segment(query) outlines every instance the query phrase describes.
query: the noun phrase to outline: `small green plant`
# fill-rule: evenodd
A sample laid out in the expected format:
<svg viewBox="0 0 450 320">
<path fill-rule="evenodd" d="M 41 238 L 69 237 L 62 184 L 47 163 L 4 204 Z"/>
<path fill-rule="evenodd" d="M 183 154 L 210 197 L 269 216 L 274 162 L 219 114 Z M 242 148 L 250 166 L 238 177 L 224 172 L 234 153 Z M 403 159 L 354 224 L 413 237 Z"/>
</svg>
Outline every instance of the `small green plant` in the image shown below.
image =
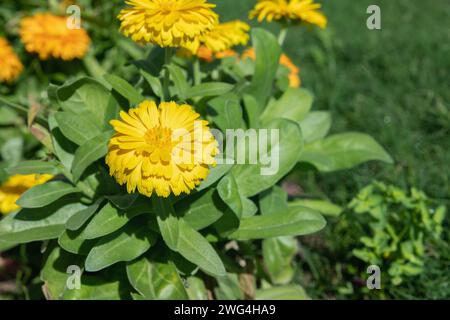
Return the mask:
<svg viewBox="0 0 450 320">
<path fill-rule="evenodd" d="M 347 217 L 360 224 L 359 237 L 360 245 L 353 250 L 353 255 L 369 264 L 380 266 L 381 270 L 386 270 L 392 285 L 399 285 L 405 277 L 416 276 L 422 273 L 425 267 L 424 261 L 426 252 L 426 245 L 429 240 L 439 239 L 443 230 L 443 223 L 446 211 L 444 206 L 435 206 L 429 198 L 422 192 L 414 188 L 408 193 L 392 185 L 386 185 L 380 182 L 376 182 L 361 190 L 357 197 L 351 201 L 350 206 L 354 213 Z"/>
</svg>

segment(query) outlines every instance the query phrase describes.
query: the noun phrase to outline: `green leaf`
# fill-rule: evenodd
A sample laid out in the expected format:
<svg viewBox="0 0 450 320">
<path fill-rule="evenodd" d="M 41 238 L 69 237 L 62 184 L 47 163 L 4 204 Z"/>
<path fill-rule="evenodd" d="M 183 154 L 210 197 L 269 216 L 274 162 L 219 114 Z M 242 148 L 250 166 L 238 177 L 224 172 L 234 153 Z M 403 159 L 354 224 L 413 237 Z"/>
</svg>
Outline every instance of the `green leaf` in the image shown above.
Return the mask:
<svg viewBox="0 0 450 320">
<path fill-rule="evenodd" d="M 271 187 L 276 183 L 293 168 L 300 158 L 300 154 L 303 148 L 303 140 L 300 128 L 298 124 L 286 119 L 275 119 L 268 124 L 267 139 L 269 145 L 265 150 L 258 150 L 259 156 L 258 164 L 251 164 L 237 165 L 230 171 L 234 174 L 239 190 L 240 194 L 246 197 L 251 197 Z M 278 133 L 278 139 L 277 139 L 276 133 Z M 274 131 L 269 129 L 275 129 Z M 275 143 L 269 143 L 271 141 Z"/>
<path fill-rule="evenodd" d="M 211 119 L 221 130 L 242 128 L 243 120 L 242 108 L 240 105 L 238 96 L 232 93 L 221 96 L 217 97 L 213 99 L 208 102 L 209 107 L 208 114 Z"/>
<path fill-rule="evenodd" d="M 211 188 L 210 190 L 194 195 L 176 206 L 176 212 L 180 212 L 180 214 L 189 225 L 196 230 L 200 230 L 209 226 L 218 220 L 223 214 L 224 206 L 215 190 Z"/>
<path fill-rule="evenodd" d="M 36 209 L 23 209 L 16 213 L 8 215 L 0 221 L 0 241 L 20 243 L 25 243 L 34 241 L 38 241 L 56 238 L 64 231 L 66 222 L 72 215 L 86 208 L 86 206 L 80 203 L 78 198 L 70 198 L 66 197 L 45 207 Z"/>
<path fill-rule="evenodd" d="M 227 93 L 233 89 L 233 85 L 228 83 L 220 82 L 210 82 L 208 83 L 204 83 L 191 87 L 187 93 L 185 98 L 188 99 L 196 97 L 204 97 L 219 96 L 223 95 Z"/>
<path fill-rule="evenodd" d="M 208 300 L 208 295 L 207 290 L 203 281 L 203 280 L 197 277 L 190 277 L 188 278 L 187 279 L 187 289 L 186 289 L 190 300 Z"/>
<path fill-rule="evenodd" d="M 198 232 L 188 225 L 182 218 L 179 222 L 179 238 L 176 251 L 180 253 L 184 257 L 191 262 L 199 266 L 199 268 L 208 274 L 219 277 L 226 274 L 224 265 L 216 252 L 209 242 Z"/>
<path fill-rule="evenodd" d="M 132 286 L 142 295 L 147 299 L 156 300 L 184 300 L 188 298 L 185 288 L 175 266 L 170 262 L 163 262 L 155 261 L 148 256 L 144 256 L 136 260 L 127 264 L 127 272 L 128 278 Z"/>
<path fill-rule="evenodd" d="M 135 202 L 138 198 L 139 196 L 138 192 L 133 194 L 125 194 L 109 196 L 105 197 L 110 201 L 117 207 L 121 209 L 127 209 L 131 207 Z"/>
<path fill-rule="evenodd" d="M 287 199 L 288 201 L 288 196 L 286 192 L 282 188 L 278 186 L 274 186 L 273 188 L 267 190 L 260 194 L 259 199 L 261 213 L 264 215 L 268 214 L 272 214 L 281 212 L 287 208 L 288 204 Z"/>
<path fill-rule="evenodd" d="M 73 161 L 74 155 L 77 145 L 65 137 L 58 126 L 54 115 L 49 115 L 49 127 L 51 131 L 51 136 L 53 147 L 55 154 L 61 162 L 65 168 L 70 169 Z"/>
<path fill-rule="evenodd" d="M 137 105 L 145 99 L 135 88 L 134 86 L 133 86 L 125 80 L 117 76 L 109 74 L 105 74 L 104 77 L 105 79 L 113 88 L 115 90 L 129 101 L 131 105 Z"/>
<path fill-rule="evenodd" d="M 55 118 L 60 130 L 66 138 L 79 145 L 83 145 L 85 142 L 89 141 L 93 138 L 101 133 L 100 129 L 92 120 L 88 115 L 84 114 L 77 114 L 70 112 L 59 112 L 55 114 Z"/>
<path fill-rule="evenodd" d="M 119 229 L 129 222 L 133 218 L 137 216 L 151 211 L 151 205 L 149 201 L 149 204 L 139 204 L 125 210 L 121 210 L 108 203 L 90 220 L 84 231 L 80 236 L 84 239 L 95 239 L 109 234 Z"/>
<path fill-rule="evenodd" d="M 199 266 L 204 272 L 214 276 L 220 276 L 225 275 L 225 268 L 219 256 L 211 245 L 200 233 L 195 230 L 184 220 L 175 216 L 170 203 L 165 199 L 154 197 L 154 209 L 158 215 L 157 219 L 159 228 L 163 239 L 167 246 L 172 250 L 180 254 L 189 261 Z"/>
<path fill-rule="evenodd" d="M 156 241 L 156 234 L 149 229 L 146 223 L 143 223 L 139 221 L 132 221 L 130 224 L 112 234 L 100 239 L 89 253 L 86 259 L 85 266 L 87 271 L 92 272 L 101 270 L 118 262 L 125 261 L 130 261 L 138 257 L 147 251 Z"/>
<path fill-rule="evenodd" d="M 67 285 L 69 278 L 72 274 L 66 272 L 70 266 L 80 266 L 80 270 L 83 263 L 83 257 L 81 256 L 73 255 L 66 252 L 57 246 L 53 246 L 53 248 L 47 250 L 48 254 L 46 255 L 45 262 L 42 268 L 40 275 L 41 280 L 44 282 L 43 289 L 46 299 L 51 300 L 55 300 L 62 299 L 65 290 L 67 290 Z"/>
<path fill-rule="evenodd" d="M 58 199 L 66 195 L 79 192 L 81 191 L 70 184 L 62 181 L 51 181 L 44 184 L 34 186 L 21 195 L 21 196 L 17 201 L 18 205 L 23 208 L 37 208 L 45 206 L 52 203 Z"/>
<path fill-rule="evenodd" d="M 229 208 L 227 208 L 227 209 L 223 211 L 223 214 L 221 218 L 212 225 L 212 226 L 218 234 L 219 235 L 223 238 L 228 238 L 229 235 L 238 229 L 240 222 L 240 220 L 236 214 Z"/>
<path fill-rule="evenodd" d="M 217 300 L 243 300 L 244 298 L 243 292 L 241 291 L 240 286 L 238 275 L 229 273 L 225 277 L 217 278 L 218 287 L 214 289 Z"/>
<path fill-rule="evenodd" d="M 252 43 L 256 53 L 255 70 L 249 90 L 249 93 L 253 95 L 257 100 L 259 105 L 261 106 L 265 105 L 266 100 L 272 93 L 273 82 L 277 72 L 279 64 L 279 60 L 281 53 L 281 49 L 276 38 L 268 31 L 258 28 L 252 29 Z"/>
<path fill-rule="evenodd" d="M 245 217 L 247 217 L 252 216 L 256 214 L 258 210 L 258 208 L 255 203 L 251 200 L 242 196 L 241 195 L 241 200 L 243 208 L 242 216 Z"/>
<path fill-rule="evenodd" d="M 75 254 L 84 255 L 88 255 L 88 254 L 94 246 L 98 240 L 87 240 L 83 239 L 78 235 L 84 230 L 82 229 L 76 231 L 66 230 L 60 235 L 58 239 L 58 243 L 62 248 L 68 252 Z"/>
<path fill-rule="evenodd" d="M 260 215 L 242 218 L 239 228 L 228 237 L 232 239 L 241 240 L 261 239 L 282 236 L 296 236 L 310 234 L 321 230 L 326 224 L 325 219 L 317 212 L 311 209 L 302 207 L 293 207 L 276 214 Z"/>
<path fill-rule="evenodd" d="M 16 244 L 18 243 L 3 240 L 0 240 L 0 253 L 4 252 L 18 245 Z"/>
<path fill-rule="evenodd" d="M 163 97 L 163 91 L 161 82 L 158 77 L 156 77 L 145 71 L 141 69 L 140 71 L 142 75 L 148 83 L 150 86 L 153 92 L 156 96 L 160 98 Z"/>
<path fill-rule="evenodd" d="M 270 288 L 257 290 L 255 297 L 255 300 L 308 300 L 310 299 L 303 288 L 298 285 L 285 285 L 287 286 L 272 287 Z"/>
<path fill-rule="evenodd" d="M 236 180 L 232 174 L 227 174 L 219 183 L 217 187 L 218 193 L 223 201 L 236 215 L 239 220 L 242 217 L 243 207 L 240 194 L 239 193 L 237 185 Z"/>
<path fill-rule="evenodd" d="M 85 77 L 74 81 L 69 82 L 58 88 L 55 88 L 56 99 L 63 109 L 65 111 L 70 111 L 71 113 L 82 114 L 86 115 L 94 123 L 101 128 L 105 128 L 108 127 L 108 121 L 117 117 L 119 107 L 117 102 L 111 94 L 111 92 L 100 82 L 92 78 Z"/>
<path fill-rule="evenodd" d="M 338 216 L 342 213 L 343 209 L 343 208 L 337 205 L 325 200 L 302 199 L 300 200 L 295 200 L 291 202 L 289 202 L 289 206 L 292 207 L 301 206 L 310 208 L 315 210 L 326 216 L 334 216 L 334 217 Z"/>
<path fill-rule="evenodd" d="M 130 299 L 130 291 L 133 289 L 128 285 L 125 273 L 120 268 L 110 268 L 107 273 L 91 275 L 77 272 L 82 271 L 84 263 L 84 257 L 80 255 L 76 255 L 68 253 L 56 246 L 50 250 L 44 266 L 41 272 L 41 279 L 44 283 L 43 290 L 46 298 L 50 300 L 62 299 L 65 300 L 69 299 L 80 300 L 119 300 Z M 76 280 L 80 276 L 80 288 L 67 288 L 68 284 L 72 285 L 77 285 Z M 81 268 L 79 270 L 73 269 L 75 267 Z"/>
<path fill-rule="evenodd" d="M 9 125 L 16 124 L 16 120 L 18 115 L 12 108 L 0 108 L 0 125 Z M 2 99 L 0 102 L 10 105 L 9 102 L 7 102 Z"/>
<path fill-rule="evenodd" d="M 301 156 L 300 161 L 310 163 L 316 167 L 320 172 L 330 172 L 349 168 L 371 160 L 377 160 L 392 163 L 393 161 L 389 155 L 373 138 L 368 135 L 360 133 L 344 133 L 330 136 L 323 140 L 314 142 L 305 146 L 304 151 Z"/>
<path fill-rule="evenodd" d="M 83 275 L 82 280 L 81 288 L 77 290 L 65 290 L 62 299 L 65 300 L 124 300 L 129 299 L 129 291 L 128 287 L 123 288 L 123 281 L 119 280 L 114 280 L 104 279 L 96 275 L 91 276 L 89 275 Z"/>
<path fill-rule="evenodd" d="M 246 94 L 243 98 L 245 110 L 249 123 L 248 127 L 253 128 L 255 128 L 259 127 L 259 117 L 262 111 L 256 99 L 251 95 Z"/>
<path fill-rule="evenodd" d="M 177 97 L 181 100 L 185 100 L 189 89 L 189 85 L 185 76 L 182 69 L 179 67 L 173 64 L 169 65 L 164 66 L 169 70 L 170 75 L 175 87 L 175 90 L 174 95 L 179 96 Z"/>
<path fill-rule="evenodd" d="M 199 191 L 203 190 L 214 184 L 216 182 L 223 176 L 231 170 L 234 165 L 232 164 L 227 164 L 227 159 L 223 159 L 223 164 L 218 164 L 214 167 L 210 168 L 210 170 L 209 174 L 205 180 L 198 186 L 196 190 Z"/>
<path fill-rule="evenodd" d="M 288 236 L 280 237 L 264 239 L 262 243 L 263 255 L 264 263 L 272 281 L 272 283 L 279 284 L 285 284 L 290 283 L 294 275 L 294 270 L 292 266 L 292 262 L 294 257 L 298 251 L 298 244 L 296 238 Z"/>
<path fill-rule="evenodd" d="M 0 149 L 0 154 L 3 159 L 1 159 L 10 165 L 14 165 L 18 163 L 21 159 L 22 157 L 24 141 L 22 137 L 15 137 L 9 139 L 5 142 L 3 144 Z"/>
<path fill-rule="evenodd" d="M 103 198 L 100 199 L 98 199 L 95 203 L 80 211 L 72 215 L 65 224 L 66 228 L 73 231 L 78 229 L 82 227 L 86 221 L 88 221 L 91 216 L 96 212 L 103 200 Z"/>
<path fill-rule="evenodd" d="M 305 118 L 300 122 L 300 126 L 306 143 L 310 143 L 317 140 L 323 139 L 328 133 L 331 127 L 332 120 L 329 112 L 321 111 L 315 111 L 307 114 Z"/>
<path fill-rule="evenodd" d="M 7 169 L 8 174 L 11 175 L 20 174 L 24 175 L 33 174 L 50 174 L 55 175 L 59 173 L 58 169 L 55 162 L 51 161 L 30 160 L 26 161 L 19 162 L 16 166 Z"/>
<path fill-rule="evenodd" d="M 304 89 L 292 88 L 288 88 L 280 99 L 274 102 L 270 103 L 266 108 L 261 116 L 260 120 L 262 124 L 268 123 L 275 118 L 283 118 L 291 120 L 295 122 L 299 122 L 304 119 L 310 110 L 314 99 L 312 94 L 308 90 Z"/>
<path fill-rule="evenodd" d="M 111 137 L 113 133 L 110 131 L 104 132 L 81 145 L 77 150 L 73 161 L 72 166 L 73 179 L 75 182 L 78 181 L 81 176 L 88 166 L 97 160 L 105 156 L 108 150 L 108 142 Z"/>
</svg>

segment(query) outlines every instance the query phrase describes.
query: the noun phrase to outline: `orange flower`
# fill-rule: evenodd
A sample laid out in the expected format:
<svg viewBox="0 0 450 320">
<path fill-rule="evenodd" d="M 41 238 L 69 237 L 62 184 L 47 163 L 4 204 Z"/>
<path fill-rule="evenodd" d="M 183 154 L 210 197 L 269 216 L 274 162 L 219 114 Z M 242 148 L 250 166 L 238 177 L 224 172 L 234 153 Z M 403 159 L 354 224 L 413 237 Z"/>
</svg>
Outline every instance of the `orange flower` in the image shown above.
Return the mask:
<svg viewBox="0 0 450 320">
<path fill-rule="evenodd" d="M 290 72 L 289 77 L 288 75 L 289 80 L 289 84 L 291 88 L 296 88 L 300 87 L 301 83 L 301 80 L 299 76 L 300 70 L 292 61 L 287 55 L 283 53 L 280 58 L 279 63 L 287 68 Z M 252 60 L 256 60 L 256 54 L 254 48 L 250 48 L 244 51 L 244 52 L 241 56 L 242 59 L 246 59 L 248 58 Z"/>
<path fill-rule="evenodd" d="M 200 46 L 196 54 L 198 58 L 207 62 L 212 62 L 214 59 L 212 50 L 207 47 L 202 45 L 203 46 Z"/>
<path fill-rule="evenodd" d="M 67 25 L 67 18 L 53 15 L 49 13 L 39 13 L 34 16 L 23 18 L 20 24 L 20 36 L 22 41 L 25 45 L 26 50 L 31 53 L 37 53 L 42 61 L 51 57 L 66 60 L 72 60 L 76 58 L 83 58 L 89 49 L 90 39 L 87 33 L 84 29 L 70 29 Z"/>
<path fill-rule="evenodd" d="M 0 36 L 0 82 L 11 82 L 17 78 L 23 69 L 23 66 L 18 57 L 13 50 L 6 39 Z"/>
<path fill-rule="evenodd" d="M 227 50 L 216 53 L 215 57 L 218 59 L 222 59 L 230 57 L 237 57 L 238 55 L 236 51 L 229 49 Z"/>
</svg>

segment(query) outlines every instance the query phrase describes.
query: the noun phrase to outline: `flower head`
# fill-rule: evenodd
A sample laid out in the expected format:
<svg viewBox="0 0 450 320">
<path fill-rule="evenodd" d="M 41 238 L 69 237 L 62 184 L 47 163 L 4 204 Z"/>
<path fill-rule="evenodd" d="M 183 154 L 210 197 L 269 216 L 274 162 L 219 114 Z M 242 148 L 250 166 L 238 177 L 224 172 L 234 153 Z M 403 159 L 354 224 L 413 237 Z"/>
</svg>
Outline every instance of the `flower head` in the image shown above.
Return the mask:
<svg viewBox="0 0 450 320">
<path fill-rule="evenodd" d="M 210 50 L 213 54 L 225 51 L 235 46 L 240 45 L 245 45 L 248 43 L 249 39 L 248 31 L 250 30 L 250 26 L 246 23 L 238 20 L 218 24 L 209 32 L 198 38 L 201 46 Z M 191 50 L 194 54 L 198 51 L 194 48 L 190 48 L 188 45 L 187 49 Z"/>
<path fill-rule="evenodd" d="M 189 46 L 197 49 L 199 45 L 197 38 L 212 30 L 218 21 L 218 15 L 211 10 L 216 6 L 209 3 L 205 0 L 129 0 L 125 2 L 132 7 L 121 10 L 118 18 L 121 22 L 121 30 L 126 36 L 131 37 L 133 41 L 141 43 L 151 43 L 156 44 L 162 47 L 184 47 Z"/>
<path fill-rule="evenodd" d="M 7 180 L 0 186 L 0 213 L 5 214 L 18 210 L 20 207 L 16 203 L 22 194 L 30 188 L 36 185 L 42 184 L 53 178 L 53 176 L 48 174 L 31 174 L 29 175 L 16 175 L 12 176 Z"/>
<path fill-rule="evenodd" d="M 274 20 L 279 20 L 283 19 L 296 21 L 294 20 L 316 25 L 322 28 L 326 28 L 327 21 L 326 17 L 317 9 L 321 9 L 321 5 L 313 2 L 315 0 L 259 0 L 254 9 L 249 14 L 250 19 L 257 18 L 259 22 L 266 20 L 270 22 Z"/>
<path fill-rule="evenodd" d="M 300 70 L 292 61 L 287 55 L 283 53 L 280 57 L 279 64 L 287 68 L 290 72 L 288 76 L 289 80 L 289 86 L 293 88 L 298 88 L 301 84 L 301 80 L 299 76 Z M 248 58 L 252 60 L 256 60 L 256 54 L 254 48 L 250 48 L 246 50 L 242 53 L 241 59 L 246 59 Z"/>
<path fill-rule="evenodd" d="M 183 193 L 188 193 L 197 186 L 206 178 L 209 172 L 209 165 L 216 165 L 214 157 L 218 152 L 218 144 L 208 127 L 208 121 L 199 120 L 200 115 L 193 110 L 191 106 L 185 104 L 179 105 L 174 102 L 163 102 L 158 106 L 152 101 L 143 101 L 137 108 L 132 108 L 127 113 L 122 111 L 120 115 L 122 120 L 112 120 L 111 124 L 117 133 L 110 140 L 106 162 L 110 169 L 110 174 L 115 177 L 118 183 L 127 186 L 127 190 L 130 194 L 136 190 L 143 195 L 150 196 L 155 192 L 158 196 L 167 197 L 172 193 L 176 195 Z"/>
<path fill-rule="evenodd" d="M 72 29 L 67 26 L 67 17 L 56 16 L 49 13 L 39 13 L 34 16 L 23 18 L 20 25 L 20 37 L 25 46 L 26 50 L 31 53 L 37 53 L 42 61 L 51 57 L 66 60 L 71 60 L 84 57 L 88 50 L 90 43 L 90 39 L 87 33 L 84 29 Z"/>
<path fill-rule="evenodd" d="M 13 50 L 6 39 L 0 36 L 0 82 L 11 82 L 17 78 L 23 69 L 23 66 L 18 57 Z"/>
</svg>

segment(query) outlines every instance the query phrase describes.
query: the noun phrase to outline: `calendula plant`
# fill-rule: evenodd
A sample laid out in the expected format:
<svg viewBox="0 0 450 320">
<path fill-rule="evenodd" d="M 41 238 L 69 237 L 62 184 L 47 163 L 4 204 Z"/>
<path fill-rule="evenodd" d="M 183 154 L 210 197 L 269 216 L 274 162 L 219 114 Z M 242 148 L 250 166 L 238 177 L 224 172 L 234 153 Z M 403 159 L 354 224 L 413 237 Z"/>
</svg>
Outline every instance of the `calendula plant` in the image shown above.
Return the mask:
<svg viewBox="0 0 450 320">
<path fill-rule="evenodd" d="M 327 223 L 320 212 L 327 213 L 330 204 L 324 201 L 289 202 L 286 193 L 276 184 L 299 163 L 308 163 L 323 171 L 347 168 L 369 160 L 391 161 L 389 155 L 369 136 L 359 133 L 347 133 L 326 137 L 332 121 L 328 113 L 311 111 L 314 96 L 306 90 L 289 86 L 289 75 L 280 63 L 281 48 L 275 36 L 261 29 L 254 29 L 251 34 L 255 57 L 246 62 L 245 73 L 235 58 L 225 59 L 218 65 L 207 66 L 196 59 L 202 45 L 217 53 L 247 41 L 217 31 L 219 18 L 213 10 L 213 5 L 204 0 L 131 0 L 119 16 L 122 32 L 135 41 L 154 45 L 148 57 L 132 61 L 137 75 L 130 81 L 109 73 L 97 78 L 82 77 L 59 86 L 50 85 L 47 91 L 49 102 L 47 108 L 38 115 L 46 120 L 39 130 L 48 153 L 45 158 L 22 162 L 8 170 L 9 174 L 52 174 L 54 178 L 25 192 L 16 203 L 22 208 L 0 221 L 0 242 L 2 246 L 41 241 L 45 259 L 41 274 L 45 296 L 50 299 L 236 299 L 308 298 L 302 287 L 291 284 L 294 273 L 291 263 L 297 251 L 296 237 L 320 231 Z M 188 58 L 182 53 L 175 55 L 174 50 L 188 51 Z M 241 30 L 247 30 L 242 24 L 233 24 Z"/>
</svg>

